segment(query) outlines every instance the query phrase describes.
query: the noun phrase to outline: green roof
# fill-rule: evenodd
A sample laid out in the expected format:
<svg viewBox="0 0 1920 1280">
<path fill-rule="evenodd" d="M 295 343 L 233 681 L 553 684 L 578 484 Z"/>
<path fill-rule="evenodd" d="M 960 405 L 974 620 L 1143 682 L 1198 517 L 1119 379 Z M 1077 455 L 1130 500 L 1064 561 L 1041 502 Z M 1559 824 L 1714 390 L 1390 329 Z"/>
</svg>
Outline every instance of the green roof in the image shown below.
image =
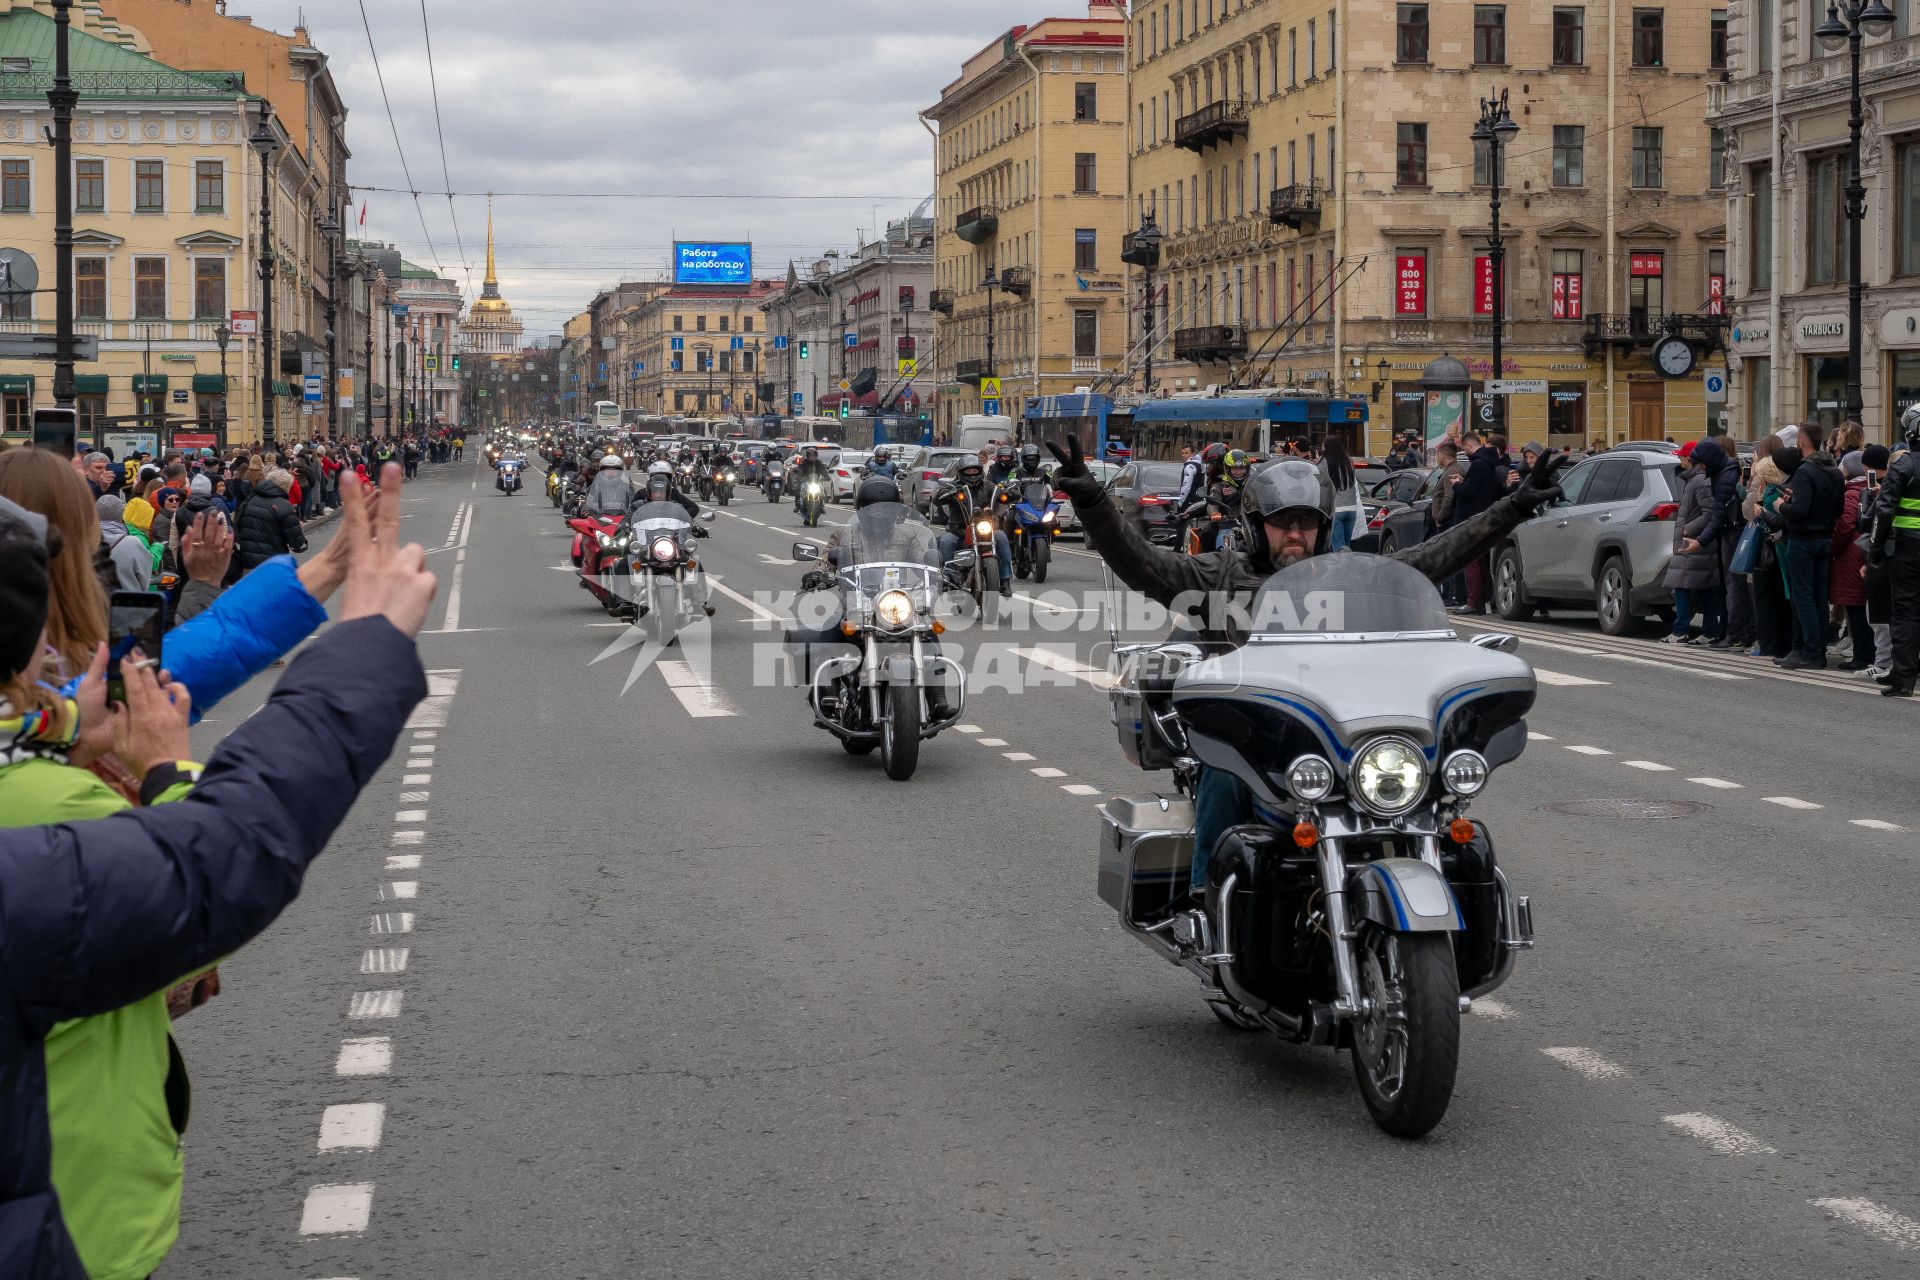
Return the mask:
<svg viewBox="0 0 1920 1280">
<path fill-rule="evenodd" d="M 75 28 L 70 35 L 70 77 L 85 102 L 107 99 L 231 99 L 246 95 L 244 75 L 238 72 L 193 72 L 179 70 Z M 32 99 L 44 102 L 52 82 L 56 25 L 49 16 L 34 10 L 14 10 L 0 15 L 0 58 L 27 58 L 34 64 L 31 72 L 0 72 L 0 100 Z"/>
</svg>

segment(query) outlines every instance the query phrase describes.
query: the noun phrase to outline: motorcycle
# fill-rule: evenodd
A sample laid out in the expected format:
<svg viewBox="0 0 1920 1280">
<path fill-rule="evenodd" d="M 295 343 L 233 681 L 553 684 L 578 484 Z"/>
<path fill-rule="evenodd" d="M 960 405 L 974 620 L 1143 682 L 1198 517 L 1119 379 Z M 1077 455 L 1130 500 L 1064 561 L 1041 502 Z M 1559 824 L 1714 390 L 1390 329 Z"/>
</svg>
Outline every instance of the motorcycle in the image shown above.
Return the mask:
<svg viewBox="0 0 1920 1280">
<path fill-rule="evenodd" d="M 715 471 L 712 483 L 712 500 L 723 507 L 729 504 L 732 499 L 739 474 L 732 468 Z"/>
<path fill-rule="evenodd" d="M 787 635 L 800 657 L 816 726 L 833 734 L 850 755 L 864 756 L 879 748 L 888 778 L 904 782 L 916 772 L 921 744 L 957 722 L 965 707 L 966 680 L 960 665 L 939 652 L 937 638 L 943 629 L 934 617 L 941 579 L 936 533 L 903 503 L 878 503 L 856 511 L 840 538 L 837 581 L 841 619 L 831 641 L 823 643 L 818 635 Z M 823 553 L 816 543 L 795 542 L 792 555 L 800 562 L 816 561 Z"/>
<path fill-rule="evenodd" d="M 1513 893 L 1484 824 L 1465 815 L 1494 770 L 1522 754 L 1537 682 L 1511 635 L 1455 636 L 1438 591 L 1422 574 L 1393 560 L 1358 553 L 1313 557 L 1273 575 L 1256 595 L 1249 643 L 1217 655 L 1187 643 L 1117 646 L 1120 673 L 1109 697 L 1124 754 L 1143 770 L 1173 770 L 1177 793 L 1102 805 L 1098 892 L 1128 933 L 1201 980 L 1203 997 L 1223 1024 L 1301 1044 L 1349 1049 L 1364 1104 L 1381 1130 L 1402 1138 L 1419 1138 L 1440 1122 L 1451 1101 L 1463 1011 L 1508 980 L 1518 953 L 1534 946 L 1530 899 Z M 1224 832 L 1206 863 L 1204 892 L 1190 894 L 1196 791 L 1202 766 L 1228 774 L 1251 792 L 1253 819 Z"/>
<path fill-rule="evenodd" d="M 1051 483 L 1041 480 L 1028 480 L 1019 483 L 1005 505 L 1003 518 L 1013 554 L 1015 575 L 1024 580 L 1030 576 L 1037 583 L 1044 583 L 1050 566 L 1052 541 L 1057 534 L 1057 519 L 1062 503 L 1057 499 Z"/>
<path fill-rule="evenodd" d="M 713 470 L 706 462 L 702 461 L 696 468 L 695 479 L 695 486 L 700 500 L 709 502 L 712 498 Z"/>
<path fill-rule="evenodd" d="M 816 527 L 820 524 L 825 503 L 825 483 L 818 480 L 809 480 L 802 494 L 801 509 L 804 527 Z"/>
<path fill-rule="evenodd" d="M 496 478 L 496 486 L 499 491 L 511 496 L 519 492 L 522 487 L 521 472 L 525 464 L 520 459 L 510 458 L 502 461 L 499 466 Z"/>
<path fill-rule="evenodd" d="M 690 521 L 685 507 L 673 502 L 647 502 L 638 507 L 627 519 L 625 569 L 629 577 L 629 598 L 616 615 L 633 618 L 651 640 L 670 645 L 693 623 L 714 613 L 703 568 L 694 553 L 694 540 L 707 535 Z M 710 510 L 699 515 L 702 523 L 711 523 L 717 516 Z"/>
<path fill-rule="evenodd" d="M 1234 551 L 1240 548 L 1241 540 L 1239 528 L 1232 512 L 1217 503 L 1204 501 L 1193 505 L 1181 514 L 1185 524 L 1183 547 L 1185 555 L 1197 556 L 1210 551 Z"/>
<path fill-rule="evenodd" d="M 551 505 L 556 509 L 561 507 L 565 496 L 566 485 L 564 474 L 555 467 L 550 467 L 546 474 L 545 485 L 546 493 Z"/>
<path fill-rule="evenodd" d="M 988 593 L 999 589 L 999 575 L 995 535 L 997 524 L 992 516 L 973 507 L 970 494 L 963 488 L 955 492 L 963 517 L 959 526 L 960 545 L 953 558 L 943 566 L 943 580 L 950 589 L 963 592 L 971 597 L 977 610 L 984 610 Z M 936 506 L 945 501 L 948 495 L 936 494 Z"/>
<path fill-rule="evenodd" d="M 623 555 L 624 544 L 619 541 L 624 532 L 625 518 L 618 515 L 583 513 L 568 519 L 568 527 L 574 532 L 571 547 L 571 562 L 582 571 L 583 580 L 596 579 L 605 572 L 607 560 Z"/>
<path fill-rule="evenodd" d="M 785 465 L 780 462 L 770 462 L 763 467 L 763 477 L 762 488 L 769 503 L 778 503 L 781 499 L 785 475 Z"/>
</svg>

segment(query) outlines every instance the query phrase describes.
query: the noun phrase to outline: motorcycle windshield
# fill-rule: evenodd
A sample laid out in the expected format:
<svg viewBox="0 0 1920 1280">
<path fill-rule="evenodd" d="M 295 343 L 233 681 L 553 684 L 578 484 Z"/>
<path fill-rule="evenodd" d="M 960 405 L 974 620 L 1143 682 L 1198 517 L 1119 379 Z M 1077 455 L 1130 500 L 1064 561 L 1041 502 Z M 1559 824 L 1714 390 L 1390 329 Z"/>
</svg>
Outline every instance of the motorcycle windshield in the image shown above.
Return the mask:
<svg viewBox="0 0 1920 1280">
<path fill-rule="evenodd" d="M 873 594 L 894 587 L 911 589 L 930 585 L 940 567 L 936 531 L 906 504 L 877 502 L 855 512 L 840 537 L 838 567 L 861 591 Z"/>
<path fill-rule="evenodd" d="M 1264 583 L 1253 600 L 1251 636 L 1257 642 L 1312 640 L 1356 641 L 1373 639 L 1454 636 L 1438 588 L 1424 574 L 1395 559 L 1369 554 L 1342 552 L 1313 556 L 1275 574 Z"/>
<path fill-rule="evenodd" d="M 1024 504 L 1043 512 L 1052 503 L 1054 490 L 1051 485 L 1040 481 L 1033 481 L 1025 483 L 1021 489 L 1021 499 Z"/>
<path fill-rule="evenodd" d="M 691 521 L 685 508 L 676 503 L 664 502 L 644 502 L 634 510 L 629 518 L 629 524 L 636 536 L 683 533 L 691 528 Z"/>
</svg>

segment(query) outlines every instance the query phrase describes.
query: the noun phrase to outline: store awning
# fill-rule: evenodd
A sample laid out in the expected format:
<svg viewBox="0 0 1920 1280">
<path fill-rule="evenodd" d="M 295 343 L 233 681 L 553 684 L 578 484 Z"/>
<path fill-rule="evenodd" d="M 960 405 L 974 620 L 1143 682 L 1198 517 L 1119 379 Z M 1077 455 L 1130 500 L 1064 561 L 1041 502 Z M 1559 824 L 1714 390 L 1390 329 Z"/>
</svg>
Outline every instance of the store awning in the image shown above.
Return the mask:
<svg viewBox="0 0 1920 1280">
<path fill-rule="evenodd" d="M 77 395 L 107 395 L 110 391 L 110 380 L 108 375 L 87 374 L 89 375 L 75 375 L 75 390 Z"/>
<path fill-rule="evenodd" d="M 197 373 L 193 375 L 192 390 L 197 393 L 212 394 L 226 394 L 226 375 Z"/>
<path fill-rule="evenodd" d="M 282 380 L 274 380 L 271 384 L 271 392 L 274 397 L 290 398 L 298 394 L 292 383 Z"/>
<path fill-rule="evenodd" d="M 0 375 L 0 394 L 17 395 L 33 395 L 35 375 Z"/>
</svg>

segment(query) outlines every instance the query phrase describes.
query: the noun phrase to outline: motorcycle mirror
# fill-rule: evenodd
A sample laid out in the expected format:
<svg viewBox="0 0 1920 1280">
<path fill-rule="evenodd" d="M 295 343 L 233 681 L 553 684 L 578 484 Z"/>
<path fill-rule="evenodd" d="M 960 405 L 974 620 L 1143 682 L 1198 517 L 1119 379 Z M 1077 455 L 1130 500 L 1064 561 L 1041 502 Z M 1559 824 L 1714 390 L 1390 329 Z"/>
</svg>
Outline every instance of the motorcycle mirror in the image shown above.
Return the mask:
<svg viewBox="0 0 1920 1280">
<path fill-rule="evenodd" d="M 1519 636 L 1507 633 L 1484 633 L 1471 636 L 1469 643 L 1479 647 L 1505 653 L 1516 653 L 1519 646 Z"/>
<path fill-rule="evenodd" d="M 711 509 L 700 512 L 699 520 L 705 523 L 712 523 L 716 521 L 717 517 L 717 513 Z"/>
<path fill-rule="evenodd" d="M 792 546 L 791 551 L 793 559 L 797 562 L 804 562 L 818 560 L 822 554 L 822 549 L 816 544 L 805 541 L 797 541 Z"/>
</svg>

